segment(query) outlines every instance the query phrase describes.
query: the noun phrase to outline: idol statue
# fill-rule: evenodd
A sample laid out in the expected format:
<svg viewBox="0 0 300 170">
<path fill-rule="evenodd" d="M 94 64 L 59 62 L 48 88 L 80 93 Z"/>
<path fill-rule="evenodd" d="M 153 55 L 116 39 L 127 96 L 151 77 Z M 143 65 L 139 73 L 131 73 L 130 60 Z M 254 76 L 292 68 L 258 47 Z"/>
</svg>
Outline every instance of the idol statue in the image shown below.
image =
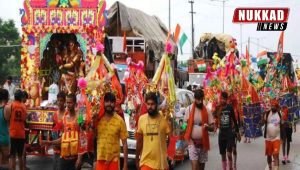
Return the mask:
<svg viewBox="0 0 300 170">
<path fill-rule="evenodd" d="M 62 77 L 61 79 L 64 84 L 63 89 L 64 87 L 65 92 L 75 94 L 76 92 L 77 85 L 76 80 L 79 76 L 81 63 L 83 54 L 81 50 L 79 49 L 78 45 L 76 45 L 74 40 L 72 40 L 69 42 L 68 49 L 64 49 L 62 54 L 64 62 L 59 68 L 62 72 Z"/>
</svg>

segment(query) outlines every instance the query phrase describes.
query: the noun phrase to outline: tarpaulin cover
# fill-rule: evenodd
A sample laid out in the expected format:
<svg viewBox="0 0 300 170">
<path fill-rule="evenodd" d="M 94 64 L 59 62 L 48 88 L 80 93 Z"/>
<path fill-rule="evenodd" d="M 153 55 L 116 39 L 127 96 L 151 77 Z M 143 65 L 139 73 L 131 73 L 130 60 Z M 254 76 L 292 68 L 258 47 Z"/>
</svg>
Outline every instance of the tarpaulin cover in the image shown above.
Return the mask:
<svg viewBox="0 0 300 170">
<path fill-rule="evenodd" d="M 289 94 L 286 94 L 280 97 L 280 106 L 283 107 L 281 106 L 286 106 L 288 107 L 289 119 L 290 120 L 292 119 L 290 118 L 294 116 L 294 115 L 298 117 L 299 118 L 300 118 L 299 111 L 299 107 L 298 98 L 297 94 L 291 93 L 287 93 Z"/>
<path fill-rule="evenodd" d="M 156 57 L 159 58 L 162 56 L 165 51 L 165 44 L 168 36 L 168 32 L 169 32 L 167 28 L 160 19 L 156 16 L 151 16 L 138 9 L 130 8 L 126 6 L 122 3 L 117 1 L 112 5 L 108 11 L 108 21 L 110 25 L 114 25 L 110 23 L 117 22 L 118 18 L 119 19 L 121 31 L 127 31 L 133 33 L 135 36 L 144 38 L 146 42 L 146 52 L 150 49 L 154 51 Z M 177 54 L 177 46 L 171 38 L 170 41 L 174 47 L 174 53 Z M 118 15 L 118 17 L 115 16 Z"/>
<path fill-rule="evenodd" d="M 244 119 L 244 123 L 245 137 L 253 138 L 257 137 L 262 136 L 261 122 L 262 118 L 262 109 L 260 103 L 254 103 L 256 104 L 251 104 L 245 105 L 244 103 L 243 107 Z"/>
</svg>

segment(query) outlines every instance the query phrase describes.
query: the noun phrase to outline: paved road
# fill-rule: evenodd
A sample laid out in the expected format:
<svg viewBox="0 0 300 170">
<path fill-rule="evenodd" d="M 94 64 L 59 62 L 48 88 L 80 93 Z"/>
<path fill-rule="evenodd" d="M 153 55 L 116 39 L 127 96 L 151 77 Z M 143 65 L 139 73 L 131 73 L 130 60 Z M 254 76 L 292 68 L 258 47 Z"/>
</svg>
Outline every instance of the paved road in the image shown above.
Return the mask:
<svg viewBox="0 0 300 170">
<path fill-rule="evenodd" d="M 29 156 L 28 158 L 27 165 L 30 169 L 31 170 L 53 170 L 52 162 L 53 162 L 52 158 L 50 157 L 45 157 Z M 131 170 L 135 170 L 135 164 L 133 160 L 132 160 L 128 162 L 128 169 Z M 84 165 L 84 166 L 83 170 L 92 170 L 89 165 Z"/>
<path fill-rule="evenodd" d="M 266 157 L 264 155 L 264 139 L 265 138 L 261 137 L 254 140 L 250 143 L 238 143 L 238 159 L 237 168 L 240 170 L 264 170 L 264 169 L 268 170 L 267 167 Z M 293 135 L 293 141 L 291 145 L 292 151 L 291 149 L 290 157 L 291 163 L 287 165 L 280 164 L 280 170 L 300 170 L 300 125 L 297 126 L 298 131 Z M 219 156 L 219 152 L 217 142 L 217 135 L 215 135 L 210 137 L 211 141 L 211 150 L 209 153 L 208 163 L 206 165 L 206 170 L 222 170 L 221 163 L 221 157 Z M 191 169 L 190 162 L 187 160 L 183 162 L 179 162 L 175 169 L 178 170 L 187 170 Z M 281 160 L 282 154 L 281 152 L 280 158 Z M 282 152 L 282 148 L 281 151 Z"/>
<path fill-rule="evenodd" d="M 264 139 L 261 137 L 254 140 L 249 144 L 241 143 L 238 144 L 238 162 L 237 166 L 239 170 L 264 170 L 267 164 L 266 162 L 266 158 L 264 155 Z M 296 128 L 298 129 L 297 133 L 293 135 L 293 141 L 291 146 L 292 150 L 290 156 L 292 163 L 288 165 L 284 165 L 280 164 L 280 170 L 300 170 L 300 125 Z M 210 139 L 211 139 L 211 150 L 209 153 L 209 161 L 206 165 L 206 170 L 221 170 L 221 159 L 218 150 L 217 139 L 217 135 L 212 135 Z M 33 170 L 52 170 L 52 157 L 44 157 L 28 156 L 28 166 Z M 191 168 L 190 161 L 186 160 L 178 163 L 174 170 L 190 170 Z M 129 170 L 135 170 L 134 161 L 129 161 Z M 86 170 L 90 170 L 92 168 L 85 168 Z"/>
</svg>

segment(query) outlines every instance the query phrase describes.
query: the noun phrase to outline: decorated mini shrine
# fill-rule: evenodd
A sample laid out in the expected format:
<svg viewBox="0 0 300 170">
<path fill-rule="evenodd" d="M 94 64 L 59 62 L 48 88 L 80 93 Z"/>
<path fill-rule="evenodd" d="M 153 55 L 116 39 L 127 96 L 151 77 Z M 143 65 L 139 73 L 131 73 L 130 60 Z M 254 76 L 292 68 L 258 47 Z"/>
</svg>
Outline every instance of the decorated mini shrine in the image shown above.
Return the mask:
<svg viewBox="0 0 300 170">
<path fill-rule="evenodd" d="M 113 92 L 117 97 L 116 111 L 121 111 L 121 103 L 123 99 L 122 89 L 119 81 L 114 71 L 115 69 L 109 62 L 104 53 L 105 47 L 103 43 L 105 35 L 104 30 L 106 23 L 107 13 L 105 10 L 106 4 L 105 0 L 24 0 L 24 9 L 20 9 L 22 25 L 21 75 L 21 88 L 29 92 L 28 112 L 27 121 L 29 128 L 29 137 L 26 146 L 26 154 L 47 154 L 47 146 L 38 145 L 41 140 L 53 138 L 50 134 L 53 126 L 53 116 L 56 110 L 56 97 L 58 92 L 62 91 L 68 94 L 77 94 L 77 109 L 79 113 L 77 122 L 83 130 L 80 131 L 80 142 L 86 143 L 88 133 L 92 130 L 90 124 L 92 115 L 104 115 L 104 105 L 103 95 L 107 92 Z M 86 146 L 82 146 L 79 152 L 86 152 Z"/>
<path fill-rule="evenodd" d="M 39 107 L 42 100 L 47 100 L 47 95 L 48 87 L 53 84 L 57 84 L 59 90 L 63 90 L 67 93 L 75 93 L 77 90 L 77 78 L 84 77 L 89 72 L 91 65 L 95 59 L 97 51 L 96 44 L 102 42 L 103 38 L 103 27 L 106 23 L 106 14 L 105 10 L 106 4 L 104 0 L 24 0 L 24 9 L 20 9 L 22 25 L 22 39 L 21 62 L 21 87 L 29 92 L 32 101 L 30 106 L 35 107 Z"/>
</svg>

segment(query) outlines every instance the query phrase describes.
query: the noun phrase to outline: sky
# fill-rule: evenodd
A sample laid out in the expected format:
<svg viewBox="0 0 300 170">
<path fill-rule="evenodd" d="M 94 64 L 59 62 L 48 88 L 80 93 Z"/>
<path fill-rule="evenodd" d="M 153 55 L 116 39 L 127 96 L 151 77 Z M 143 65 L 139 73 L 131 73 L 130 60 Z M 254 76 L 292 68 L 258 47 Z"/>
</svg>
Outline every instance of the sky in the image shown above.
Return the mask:
<svg viewBox="0 0 300 170">
<path fill-rule="evenodd" d="M 249 36 L 252 42 L 250 45 L 250 53 L 256 57 L 257 52 L 266 49 L 270 51 L 276 51 L 280 32 L 274 31 L 256 31 L 257 24 L 243 24 L 243 25 L 232 23 L 234 9 L 238 7 L 286 7 L 290 8 L 289 18 L 287 28 L 285 32 L 284 43 L 284 52 L 288 52 L 291 53 L 295 60 L 300 60 L 300 33 L 296 30 L 300 25 L 300 0 L 227 0 L 225 4 L 225 14 L 224 18 L 225 28 L 225 33 L 231 35 L 237 39 L 238 48 L 240 51 L 241 41 L 242 43 L 242 52 L 244 53 Z M 195 41 L 195 45 L 198 45 L 201 34 L 209 32 L 212 33 L 222 33 L 223 9 L 222 2 L 215 0 L 194 0 L 194 10 L 196 13 L 194 17 Z M 179 52 L 178 60 L 185 60 L 191 57 L 191 13 L 190 15 L 191 5 L 187 2 L 190 0 L 171 0 L 171 31 L 174 31 L 177 23 L 181 25 L 182 30 L 188 35 L 188 41 L 184 46 L 182 56 Z M 169 9 L 168 0 L 119 0 L 128 7 L 140 9 L 150 15 L 157 15 L 165 24 L 168 28 Z M 17 27 L 21 30 L 21 24 L 20 20 L 19 9 L 22 8 L 23 0 L 0 0 L 0 17 L 5 20 L 12 19 L 15 21 Z M 113 3 L 117 2 L 114 0 L 107 0 L 107 10 Z"/>
</svg>

